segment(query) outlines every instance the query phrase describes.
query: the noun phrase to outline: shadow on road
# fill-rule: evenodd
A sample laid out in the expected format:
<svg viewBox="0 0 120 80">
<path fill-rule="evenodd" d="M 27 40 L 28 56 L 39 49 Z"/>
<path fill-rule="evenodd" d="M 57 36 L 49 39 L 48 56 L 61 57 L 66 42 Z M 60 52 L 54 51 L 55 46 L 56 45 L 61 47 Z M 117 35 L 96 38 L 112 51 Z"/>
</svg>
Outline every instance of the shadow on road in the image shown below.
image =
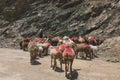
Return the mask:
<svg viewBox="0 0 120 80">
<path fill-rule="evenodd" d="M 72 73 L 73 78 L 72 76 L 73 80 L 76 80 L 77 79 L 79 74 L 78 74 L 77 70 L 74 70 Z"/>
<path fill-rule="evenodd" d="M 89 61 L 92 61 L 92 59 L 88 58 L 84 59 L 86 58 L 77 58 L 77 59 Z"/>
<path fill-rule="evenodd" d="M 79 75 L 77 71 L 81 70 L 79 69 L 74 69 L 72 72 L 72 79 L 69 75 L 71 74 L 68 74 L 68 76 L 66 78 L 70 80 L 77 80 Z"/>
<path fill-rule="evenodd" d="M 59 72 L 63 72 L 65 71 L 60 69 L 62 68 L 56 67 L 56 70 L 54 71 Z"/>
<path fill-rule="evenodd" d="M 31 65 L 38 65 L 42 64 L 38 61 L 35 61 L 34 64 Z"/>
</svg>

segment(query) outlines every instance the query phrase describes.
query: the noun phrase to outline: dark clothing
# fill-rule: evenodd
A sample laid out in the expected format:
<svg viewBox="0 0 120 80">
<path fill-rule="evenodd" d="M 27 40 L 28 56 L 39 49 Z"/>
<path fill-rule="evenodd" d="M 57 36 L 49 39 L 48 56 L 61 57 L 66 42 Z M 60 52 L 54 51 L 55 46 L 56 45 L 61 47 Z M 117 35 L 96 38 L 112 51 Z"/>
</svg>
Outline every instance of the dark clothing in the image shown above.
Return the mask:
<svg viewBox="0 0 120 80">
<path fill-rule="evenodd" d="M 43 38 L 43 30 L 40 30 L 38 34 L 38 36 L 39 38 Z"/>
</svg>

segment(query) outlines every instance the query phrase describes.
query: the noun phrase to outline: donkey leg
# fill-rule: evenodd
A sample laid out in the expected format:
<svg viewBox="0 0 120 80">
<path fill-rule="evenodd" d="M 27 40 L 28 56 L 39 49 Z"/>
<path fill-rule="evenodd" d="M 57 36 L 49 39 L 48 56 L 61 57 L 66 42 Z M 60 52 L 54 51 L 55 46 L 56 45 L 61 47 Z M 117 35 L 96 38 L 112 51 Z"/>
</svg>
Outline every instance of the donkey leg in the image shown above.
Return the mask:
<svg viewBox="0 0 120 80">
<path fill-rule="evenodd" d="M 76 60 L 78 57 L 78 51 L 75 52 L 76 56 Z"/>
<path fill-rule="evenodd" d="M 32 53 L 30 53 L 30 63 L 33 64 L 34 62 L 34 57 Z"/>
<path fill-rule="evenodd" d="M 56 64 L 56 58 L 54 58 L 54 64 L 53 69 L 56 70 L 56 66 L 57 62 Z"/>
<path fill-rule="evenodd" d="M 52 69 L 52 63 L 53 59 L 51 57 L 51 66 L 50 66 Z"/>
<path fill-rule="evenodd" d="M 60 59 L 60 66 L 62 72 L 62 59 Z"/>
<path fill-rule="evenodd" d="M 35 61 L 35 57 L 33 56 L 31 56 L 30 59 L 31 64 L 33 65 Z"/>
<path fill-rule="evenodd" d="M 65 59 L 65 75 L 67 78 L 67 63 Z"/>
<path fill-rule="evenodd" d="M 71 62 L 67 61 L 67 72 L 68 72 L 70 68 L 69 67 L 69 63 Z"/>
<path fill-rule="evenodd" d="M 70 76 L 72 79 L 72 68 L 73 60 L 75 59 L 71 59 L 70 62 Z"/>
</svg>

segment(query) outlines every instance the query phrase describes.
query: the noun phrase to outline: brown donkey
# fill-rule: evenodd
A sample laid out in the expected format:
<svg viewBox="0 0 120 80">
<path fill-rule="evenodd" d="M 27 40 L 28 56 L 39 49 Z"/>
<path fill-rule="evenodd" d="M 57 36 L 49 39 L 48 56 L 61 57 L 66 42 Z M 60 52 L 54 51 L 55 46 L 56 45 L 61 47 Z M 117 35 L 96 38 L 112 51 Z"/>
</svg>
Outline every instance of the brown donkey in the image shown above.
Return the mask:
<svg viewBox="0 0 120 80">
<path fill-rule="evenodd" d="M 62 54 L 65 64 L 65 75 L 67 78 L 68 75 L 67 73 L 70 69 L 70 78 L 72 78 L 72 67 L 75 56 L 75 52 L 74 52 L 73 48 L 70 48 L 73 46 L 67 46 L 63 52 L 63 54 Z"/>
<path fill-rule="evenodd" d="M 54 69 L 52 70 L 56 70 L 57 64 L 56 60 L 59 59 L 60 63 L 60 67 L 62 72 L 62 54 L 59 49 L 58 47 L 54 46 L 50 46 L 49 49 L 49 51 L 51 59 L 51 67 Z M 52 64 L 54 60 L 54 64 L 52 65 Z"/>
</svg>

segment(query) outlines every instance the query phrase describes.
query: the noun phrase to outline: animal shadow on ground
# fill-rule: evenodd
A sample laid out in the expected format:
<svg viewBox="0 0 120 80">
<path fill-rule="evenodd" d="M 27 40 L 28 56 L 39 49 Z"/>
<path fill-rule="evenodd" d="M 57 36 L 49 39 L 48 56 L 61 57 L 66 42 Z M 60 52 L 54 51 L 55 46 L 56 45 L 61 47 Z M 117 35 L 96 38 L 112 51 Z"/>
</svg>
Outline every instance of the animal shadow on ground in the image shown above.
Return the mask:
<svg viewBox="0 0 120 80">
<path fill-rule="evenodd" d="M 38 61 L 35 61 L 34 64 L 31 65 L 38 65 L 42 64 Z"/>
<path fill-rule="evenodd" d="M 88 58 L 77 58 L 77 59 L 89 61 L 92 61 L 92 59 Z"/>
<path fill-rule="evenodd" d="M 74 69 L 72 72 L 72 77 L 68 76 L 71 74 L 68 74 L 66 78 L 70 80 L 78 80 L 78 77 L 79 75 L 77 71 L 81 70 L 79 69 Z"/>
<path fill-rule="evenodd" d="M 65 71 L 60 69 L 62 68 L 56 67 L 56 70 L 54 71 L 59 72 L 63 72 Z"/>
</svg>

